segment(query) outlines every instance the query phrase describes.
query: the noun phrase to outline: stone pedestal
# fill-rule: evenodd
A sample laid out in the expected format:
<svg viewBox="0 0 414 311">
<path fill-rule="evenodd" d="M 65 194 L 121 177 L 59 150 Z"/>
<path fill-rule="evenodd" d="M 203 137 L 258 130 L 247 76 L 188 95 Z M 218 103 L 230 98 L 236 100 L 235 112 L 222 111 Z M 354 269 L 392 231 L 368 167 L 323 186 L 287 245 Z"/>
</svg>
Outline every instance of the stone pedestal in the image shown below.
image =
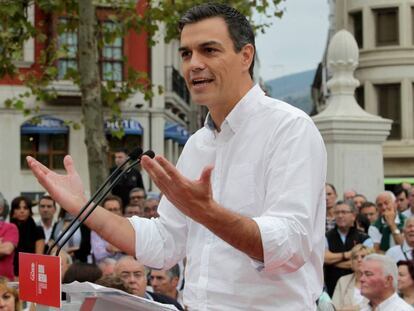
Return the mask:
<svg viewBox="0 0 414 311">
<path fill-rule="evenodd" d="M 330 92 L 330 96 L 327 101 L 327 108 L 317 115 L 313 119 L 320 131 L 326 145 L 328 156 L 328 165 L 327 182 L 334 184 L 341 199 L 344 191 L 351 188 L 367 196 L 368 200 L 375 200 L 376 195 L 384 189 L 383 179 L 384 175 L 382 145 L 389 134 L 392 121 L 367 113 L 359 106 L 354 97 L 354 92 L 359 83 L 354 77 L 354 71 L 358 64 L 358 48 L 354 38 L 347 30 L 341 30 L 334 35 L 328 49 L 328 67 L 333 74 L 327 85 Z"/>
</svg>

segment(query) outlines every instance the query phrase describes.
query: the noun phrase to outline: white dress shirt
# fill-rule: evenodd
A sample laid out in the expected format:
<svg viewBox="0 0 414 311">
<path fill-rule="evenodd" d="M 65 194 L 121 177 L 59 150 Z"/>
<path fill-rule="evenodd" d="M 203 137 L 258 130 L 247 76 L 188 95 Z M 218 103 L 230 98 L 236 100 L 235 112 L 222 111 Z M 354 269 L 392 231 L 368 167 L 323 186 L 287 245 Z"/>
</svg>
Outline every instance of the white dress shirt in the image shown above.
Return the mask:
<svg viewBox="0 0 414 311">
<path fill-rule="evenodd" d="M 385 255 L 389 256 L 394 259 L 396 263 L 401 260 L 405 261 L 406 260 L 412 260 L 412 254 L 413 248 L 408 245 L 405 239 L 404 240 L 403 245 L 397 245 L 390 248 L 386 251 Z"/>
<path fill-rule="evenodd" d="M 325 234 L 325 195 L 326 153 L 323 141 L 312 120 L 303 112 L 285 103 L 266 96 L 257 84 L 246 94 L 225 119 L 219 132 L 213 129 L 210 121 L 192 136 L 186 144 L 178 162 L 177 167 L 182 174 L 193 180 L 198 179 L 205 165 L 215 165 L 211 180 L 214 199 L 225 208 L 253 219 L 258 225 L 261 235 L 264 253 L 264 263 L 255 262 L 245 254 L 226 243 L 203 226 L 185 216 L 163 196 L 158 209 L 160 215 L 159 219 L 129 218 L 136 231 L 136 258 L 144 264 L 156 268 L 168 269 L 187 255 L 185 276 L 184 303 L 191 310 L 273 310 L 294 311 L 316 310 L 315 303 L 322 291 L 323 279 L 323 261 Z"/>
<path fill-rule="evenodd" d="M 380 304 L 375 308 L 375 311 L 414 311 L 414 308 L 407 303 L 395 293 L 394 294 Z M 361 311 L 373 311 L 372 307 L 371 306 L 367 306 L 367 307 L 362 309 Z"/>
</svg>

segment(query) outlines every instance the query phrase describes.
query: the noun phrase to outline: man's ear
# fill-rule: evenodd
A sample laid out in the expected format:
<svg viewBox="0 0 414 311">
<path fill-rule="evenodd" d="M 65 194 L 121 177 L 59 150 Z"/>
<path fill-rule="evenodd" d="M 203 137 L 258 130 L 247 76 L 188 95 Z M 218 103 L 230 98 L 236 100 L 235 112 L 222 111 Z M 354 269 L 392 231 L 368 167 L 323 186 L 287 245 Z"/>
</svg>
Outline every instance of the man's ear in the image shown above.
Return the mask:
<svg viewBox="0 0 414 311">
<path fill-rule="evenodd" d="M 391 275 L 387 275 L 389 276 L 386 276 L 386 287 L 393 287 L 393 277 Z"/>
<path fill-rule="evenodd" d="M 242 57 L 242 61 L 243 69 L 247 71 L 249 71 L 249 69 L 254 59 L 255 55 L 255 49 L 253 45 L 251 44 L 247 44 L 241 49 L 240 53 Z"/>
<path fill-rule="evenodd" d="M 179 280 L 179 278 L 177 277 L 173 277 L 171 280 L 171 284 L 175 287 L 177 287 Z"/>
</svg>

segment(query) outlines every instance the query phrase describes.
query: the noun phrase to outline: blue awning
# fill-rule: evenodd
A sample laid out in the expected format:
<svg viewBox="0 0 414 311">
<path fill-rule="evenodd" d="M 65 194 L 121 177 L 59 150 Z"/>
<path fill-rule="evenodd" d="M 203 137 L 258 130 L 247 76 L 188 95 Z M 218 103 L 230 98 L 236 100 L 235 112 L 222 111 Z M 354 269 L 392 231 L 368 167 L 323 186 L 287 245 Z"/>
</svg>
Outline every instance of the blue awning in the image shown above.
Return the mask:
<svg viewBox="0 0 414 311">
<path fill-rule="evenodd" d="M 177 142 L 181 145 L 184 145 L 187 141 L 190 136 L 190 135 L 187 130 L 179 124 L 177 123 L 172 123 L 166 122 L 165 127 L 164 133 L 165 139 L 172 139 L 172 140 Z"/>
<path fill-rule="evenodd" d="M 54 117 L 43 115 L 45 116 L 39 116 L 25 122 L 23 124 L 21 127 L 21 134 L 53 134 L 67 134 L 69 131 L 69 126 L 65 125 L 63 120 Z"/>
<path fill-rule="evenodd" d="M 125 119 L 121 120 L 109 120 L 105 121 L 104 128 L 105 126 L 105 132 L 113 132 L 120 131 L 122 127 L 123 129 L 125 134 L 128 135 L 142 135 L 143 133 L 143 128 L 139 121 L 132 119 Z"/>
</svg>

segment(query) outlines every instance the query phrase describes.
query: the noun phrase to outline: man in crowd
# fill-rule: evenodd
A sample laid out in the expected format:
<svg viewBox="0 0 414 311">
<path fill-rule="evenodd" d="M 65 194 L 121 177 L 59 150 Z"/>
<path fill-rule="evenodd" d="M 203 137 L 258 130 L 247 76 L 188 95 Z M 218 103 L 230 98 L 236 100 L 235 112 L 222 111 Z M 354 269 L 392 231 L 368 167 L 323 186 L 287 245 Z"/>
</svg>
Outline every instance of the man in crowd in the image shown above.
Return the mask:
<svg viewBox="0 0 414 311">
<path fill-rule="evenodd" d="M 45 195 L 40 198 L 38 205 L 38 208 L 40 216 L 40 221 L 39 219 L 38 225 L 42 227 L 44 232 L 45 238 L 45 244 L 47 245 L 51 237 L 51 235 L 54 223 L 54 216 L 56 212 L 56 204 L 54 200 L 48 195 Z M 44 252 L 47 252 L 46 248 Z"/>
<path fill-rule="evenodd" d="M 159 293 L 170 297 L 178 301 L 183 306 L 182 293 L 177 288 L 179 282 L 180 274 L 180 269 L 178 264 L 177 264 L 171 268 L 167 270 L 162 270 L 152 269 L 150 275 L 150 283 L 155 293 Z"/>
<path fill-rule="evenodd" d="M 356 194 L 353 199 L 354 205 L 358 213 L 359 213 L 362 206 L 367 200 L 365 196 L 362 194 Z"/>
<path fill-rule="evenodd" d="M 408 209 L 403 212 L 403 215 L 407 217 L 407 218 L 413 216 L 414 216 L 414 187 L 413 187 L 408 191 L 409 195 L 409 205 Z"/>
<path fill-rule="evenodd" d="M 108 258 L 113 258 L 118 259 L 122 254 L 119 249 L 112 245 L 102 238 L 95 231 L 91 231 L 91 251 L 95 262 L 100 263 L 103 259 Z M 118 196 L 110 195 L 103 200 L 102 205 L 103 208 L 112 213 L 119 216 L 122 216 L 122 200 Z"/>
<path fill-rule="evenodd" d="M 395 194 L 397 202 L 397 209 L 399 213 L 403 213 L 405 211 L 409 208 L 409 191 L 399 186 L 395 192 Z"/>
<path fill-rule="evenodd" d="M 129 194 L 129 204 L 131 205 L 135 205 L 142 206 L 146 198 L 146 194 L 144 189 L 142 188 L 136 187 L 132 189 Z"/>
<path fill-rule="evenodd" d="M 5 220 L 6 220 L 9 213 L 9 207 L 7 201 L 4 197 L 0 191 L 0 221 Z"/>
<path fill-rule="evenodd" d="M 14 253 L 19 240 L 19 235 L 18 230 L 15 224 L 5 222 L 4 220 L 0 220 L 0 276 L 5 277 L 11 281 L 14 281 L 14 268 L 13 263 Z"/>
<path fill-rule="evenodd" d="M 362 275 L 360 279 L 361 285 L 361 294 L 369 300 L 369 306 L 361 311 L 372 311 L 376 310 L 381 311 L 413 311 L 414 309 L 402 299 L 397 294 L 398 271 L 396 263 L 389 257 L 378 254 L 370 254 L 364 258 L 361 267 Z"/>
<path fill-rule="evenodd" d="M 377 220 L 379 216 L 379 213 L 376 204 L 372 202 L 368 201 L 364 203 L 363 204 L 360 209 L 360 214 L 364 215 L 368 219 L 371 224 L 374 224 Z"/>
<path fill-rule="evenodd" d="M 115 265 L 114 271 L 117 276 L 122 280 L 125 286 L 131 294 L 161 303 L 166 304 L 172 304 L 176 306 L 179 310 L 184 310 L 181 306 L 177 301 L 170 297 L 157 293 L 153 293 L 146 290 L 147 284 L 147 270 L 144 265 L 140 263 L 131 256 L 124 256 L 119 259 Z"/>
<path fill-rule="evenodd" d="M 376 252 L 384 252 L 394 245 L 402 245 L 403 241 L 403 236 L 401 231 L 403 227 L 405 218 L 402 214 L 398 213 L 396 203 L 396 199 L 393 193 L 389 191 L 385 191 L 378 195 L 376 201 L 377 208 L 380 212 L 381 217 L 379 217 L 375 223 L 369 227 L 368 235 L 372 238 Z"/>
<path fill-rule="evenodd" d="M 138 205 L 127 205 L 124 209 L 124 217 L 128 217 L 137 216 L 142 217 L 143 215 L 143 207 L 142 207 Z"/>
<path fill-rule="evenodd" d="M 334 207 L 336 203 L 337 199 L 337 193 L 335 188 L 333 184 L 326 183 L 325 187 L 326 201 L 326 224 L 325 228 L 327 232 L 335 227 Z"/>
<path fill-rule="evenodd" d="M 138 187 L 139 188 L 144 189 L 142 177 L 140 171 L 134 168 L 133 167 L 130 171 L 122 176 L 117 184 L 112 190 L 112 194 L 121 197 L 123 206 L 126 206 L 129 202 L 130 195 L 130 191 L 134 188 Z M 124 149 L 120 149 L 115 152 L 114 159 L 116 167 L 113 167 L 110 172 L 111 173 L 118 167 L 127 159 L 128 155 L 128 150 Z"/>
<path fill-rule="evenodd" d="M 154 198 L 149 198 L 144 201 L 143 208 L 143 217 L 150 219 L 159 217 L 159 215 L 157 211 L 158 210 L 159 200 Z"/>
<path fill-rule="evenodd" d="M 345 190 L 343 194 L 343 199 L 344 201 L 353 200 L 353 199 L 357 194 L 357 192 L 353 189 L 348 189 L 350 190 Z"/>
<path fill-rule="evenodd" d="M 403 230 L 404 236 L 404 241 L 402 245 L 396 245 L 392 247 L 386 251 L 386 255 L 392 257 L 396 263 L 401 260 L 412 260 L 412 254 L 414 246 L 414 216 L 409 217 L 411 218 L 406 219 Z"/>
<path fill-rule="evenodd" d="M 354 225 L 357 212 L 353 204 L 353 201 L 349 200 L 350 201 L 338 201 L 334 207 L 334 211 L 336 226 L 326 233 L 326 245 L 324 266 L 325 278 L 325 282 L 328 294 L 332 297 L 337 281 L 341 276 L 352 273 L 351 266 L 351 249 L 357 244 L 362 244 L 368 247 L 373 247 L 373 243 L 368 235 L 356 229 Z"/>
<path fill-rule="evenodd" d="M 108 211 L 98 207 L 86 223 L 103 237 L 152 268 L 168 269 L 184 258 L 188 257 L 184 301 L 189 309 L 236 310 L 246 309 L 295 311 L 316 308 L 316 301 L 322 292 L 325 208 L 326 152 L 322 137 L 309 116 L 292 106 L 268 97 L 253 80 L 255 52 L 254 32 L 246 17 L 236 10 L 224 4 L 205 3 L 188 10 L 180 21 L 180 53 L 182 60 L 182 71 L 193 102 L 207 107 L 209 111 L 204 127 L 191 136 L 181 154 L 176 168 L 162 156 L 142 157 L 141 164 L 163 195 L 158 210 L 160 217 L 155 219 L 110 217 Z M 40 182 L 65 209 L 74 215 L 87 200 L 83 193 L 83 187 L 71 157 L 67 156 L 64 161 L 67 175 L 57 175 L 29 156 L 28 163 Z M 70 181 L 73 187 L 66 187 Z"/>
</svg>

